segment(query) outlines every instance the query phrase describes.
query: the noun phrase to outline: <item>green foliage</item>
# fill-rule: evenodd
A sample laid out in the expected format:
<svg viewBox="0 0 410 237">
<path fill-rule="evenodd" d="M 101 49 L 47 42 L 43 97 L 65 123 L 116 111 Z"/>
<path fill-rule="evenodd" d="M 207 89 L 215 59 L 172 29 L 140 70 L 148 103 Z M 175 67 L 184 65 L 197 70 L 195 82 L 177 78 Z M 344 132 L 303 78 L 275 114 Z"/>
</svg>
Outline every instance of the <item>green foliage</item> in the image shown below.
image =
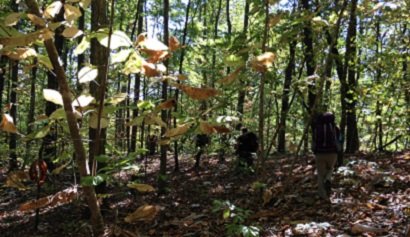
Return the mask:
<svg viewBox="0 0 410 237">
<path fill-rule="evenodd" d="M 229 201 L 214 200 L 213 205 L 213 212 L 218 213 L 222 212 L 222 217 L 226 224 L 226 232 L 227 236 L 233 236 L 254 237 L 259 237 L 260 228 L 253 226 L 245 225 L 247 219 L 251 214 L 250 210 L 243 209 L 236 206 Z"/>
</svg>

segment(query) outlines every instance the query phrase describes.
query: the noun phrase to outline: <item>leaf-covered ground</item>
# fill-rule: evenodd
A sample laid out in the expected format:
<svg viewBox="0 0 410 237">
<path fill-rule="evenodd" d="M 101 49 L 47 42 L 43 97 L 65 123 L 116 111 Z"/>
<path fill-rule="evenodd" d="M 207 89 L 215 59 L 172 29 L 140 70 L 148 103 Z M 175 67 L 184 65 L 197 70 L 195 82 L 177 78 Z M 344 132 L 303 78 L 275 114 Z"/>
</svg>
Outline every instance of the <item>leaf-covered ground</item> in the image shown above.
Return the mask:
<svg viewBox="0 0 410 237">
<path fill-rule="evenodd" d="M 192 171 L 193 161 L 189 156 L 181 158 L 181 172 L 177 173 L 170 172 L 168 178 L 169 190 L 164 196 L 153 193 L 143 194 L 126 186 L 129 181 L 150 184 L 155 187 L 158 167 L 158 156 L 150 157 L 147 161 L 148 169 L 140 174 L 120 173 L 115 176 L 115 181 L 110 185 L 104 198 L 103 211 L 107 226 L 105 236 L 228 236 L 228 231 L 260 230 L 260 236 L 408 236 L 410 209 L 410 152 L 391 154 L 360 154 L 348 157 L 346 166 L 341 168 L 334 174 L 331 203 L 319 200 L 316 195 L 317 188 L 313 157 L 300 157 L 296 162 L 292 156 L 276 156 L 268 160 L 263 173 L 258 175 L 238 173 L 233 168 L 233 161 L 228 159 L 224 164 L 219 164 L 216 158 L 211 155 L 204 157 L 199 173 Z M 0 195 L 0 236 L 91 236 L 87 210 L 83 202 L 74 199 L 71 203 L 59 205 L 57 200 L 68 198 L 67 194 L 50 196 L 71 187 L 74 182 L 71 171 L 67 170 L 63 173 L 49 178 L 43 188 L 41 197 L 49 196 L 48 203 L 40 210 L 38 230 L 34 230 L 35 220 L 35 211 L 20 208 L 22 204 L 35 199 L 36 189 L 32 183 L 25 183 L 30 188 L 23 190 L 4 186 L 7 176 L 4 171 L 0 171 L 0 181 L 2 185 Z M 124 221 L 125 217 L 143 205 L 153 205 L 142 213 L 147 215 L 135 219 L 146 219 L 131 224 Z M 174 165 L 170 156 L 169 165 Z M 224 207 L 230 207 L 229 212 Z"/>
</svg>

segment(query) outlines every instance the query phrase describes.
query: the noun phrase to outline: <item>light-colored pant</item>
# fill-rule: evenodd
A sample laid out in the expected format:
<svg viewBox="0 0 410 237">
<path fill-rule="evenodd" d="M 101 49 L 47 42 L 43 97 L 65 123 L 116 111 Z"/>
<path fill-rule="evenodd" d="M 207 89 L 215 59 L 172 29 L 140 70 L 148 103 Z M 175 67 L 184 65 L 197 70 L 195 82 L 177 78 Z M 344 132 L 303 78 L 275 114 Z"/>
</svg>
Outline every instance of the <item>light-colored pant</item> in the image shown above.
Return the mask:
<svg viewBox="0 0 410 237">
<path fill-rule="evenodd" d="M 335 164 L 337 160 L 337 153 L 319 153 L 315 155 L 316 157 L 316 162 L 318 177 L 318 188 L 319 196 L 323 198 L 329 198 L 329 193 L 327 193 L 325 186 L 325 182 L 327 181 L 331 181 L 331 177 L 334 167 Z"/>
</svg>

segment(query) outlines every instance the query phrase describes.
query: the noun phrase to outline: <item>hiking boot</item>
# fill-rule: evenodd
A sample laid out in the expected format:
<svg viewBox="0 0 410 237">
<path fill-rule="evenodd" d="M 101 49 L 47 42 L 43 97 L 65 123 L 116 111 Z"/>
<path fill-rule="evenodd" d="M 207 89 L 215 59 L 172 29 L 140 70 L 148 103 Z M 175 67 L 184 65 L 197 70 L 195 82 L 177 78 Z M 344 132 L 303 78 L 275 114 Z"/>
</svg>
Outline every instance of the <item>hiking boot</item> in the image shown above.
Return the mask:
<svg viewBox="0 0 410 237">
<path fill-rule="evenodd" d="M 324 186 L 327 196 L 330 196 L 331 192 L 331 182 L 330 180 L 326 180 L 324 183 Z"/>
</svg>

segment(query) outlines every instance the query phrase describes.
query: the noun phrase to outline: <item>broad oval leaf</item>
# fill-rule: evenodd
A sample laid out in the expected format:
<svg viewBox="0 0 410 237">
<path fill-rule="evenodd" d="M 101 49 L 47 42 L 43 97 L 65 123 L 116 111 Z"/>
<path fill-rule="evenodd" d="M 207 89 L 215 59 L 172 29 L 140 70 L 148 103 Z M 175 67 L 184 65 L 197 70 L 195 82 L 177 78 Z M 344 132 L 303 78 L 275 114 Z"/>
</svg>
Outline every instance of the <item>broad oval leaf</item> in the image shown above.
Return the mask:
<svg viewBox="0 0 410 237">
<path fill-rule="evenodd" d="M 125 64 L 124 66 L 123 73 L 127 75 L 131 74 L 132 73 L 140 73 L 143 68 L 142 67 L 143 63 L 145 60 L 136 52 L 132 52 Z"/>
<path fill-rule="evenodd" d="M 160 206 L 154 205 L 143 205 L 135 210 L 134 212 L 128 215 L 124 218 L 124 221 L 128 223 L 133 223 L 139 221 L 143 221 L 148 222 L 146 221 L 151 221 L 156 217 L 160 210 Z"/>
<path fill-rule="evenodd" d="M 216 131 L 212 125 L 207 122 L 203 121 L 201 122 L 200 123 L 200 127 L 199 125 L 200 130 L 203 134 L 207 134 L 208 135 L 216 132 Z"/>
<path fill-rule="evenodd" d="M 79 71 L 78 75 L 79 81 L 79 83 L 84 83 L 92 81 L 96 79 L 98 75 L 98 69 L 89 66 L 85 66 Z"/>
<path fill-rule="evenodd" d="M 16 49 L 8 51 L 8 50 L 3 53 L 5 55 L 11 59 L 16 60 L 23 60 L 28 58 L 37 56 L 37 52 L 34 49 L 30 48 L 16 48 Z"/>
<path fill-rule="evenodd" d="M 143 61 L 142 66 L 143 69 L 142 72 L 145 76 L 150 77 L 156 77 L 161 75 L 161 74 L 166 72 L 166 67 L 162 64 L 156 64 L 150 63 Z"/>
<path fill-rule="evenodd" d="M 27 17 L 33 24 L 37 26 L 42 27 L 46 26 L 46 24 L 45 20 L 41 18 L 36 15 L 28 13 L 27 16 Z"/>
<path fill-rule="evenodd" d="M 86 66 L 82 68 L 81 69 L 78 73 L 78 82 L 80 83 L 84 83 L 89 82 L 97 78 L 98 74 L 98 69 L 88 66 Z"/>
<path fill-rule="evenodd" d="M 68 22 L 73 21 L 80 17 L 82 14 L 79 8 L 76 7 L 69 4 L 64 4 L 64 17 Z"/>
<path fill-rule="evenodd" d="M 98 117 L 97 113 L 92 113 L 90 117 L 89 123 L 89 127 L 94 128 L 92 129 L 97 129 L 98 127 Z M 103 117 L 100 120 L 100 128 L 107 128 L 109 123 L 108 119 L 107 119 Z"/>
<path fill-rule="evenodd" d="M 224 85 L 228 85 L 234 82 L 237 78 L 239 74 L 243 67 L 240 67 L 233 72 L 221 79 L 217 81 L 219 83 Z"/>
<path fill-rule="evenodd" d="M 123 50 L 122 50 L 117 53 L 113 53 L 111 56 L 111 63 L 113 64 L 122 62 L 126 61 L 129 56 L 132 52 L 132 50 L 130 49 L 125 49 Z"/>
<path fill-rule="evenodd" d="M 13 26 L 17 24 L 20 19 L 22 15 L 22 13 L 12 13 L 8 15 L 7 16 L 4 20 L 4 24 L 7 26 Z"/>
<path fill-rule="evenodd" d="M 17 129 L 15 125 L 14 124 L 13 118 L 8 114 L 3 114 L 2 120 L 0 124 L 0 129 L 3 131 L 11 133 L 17 133 Z"/>
<path fill-rule="evenodd" d="M 77 107 L 84 107 L 88 106 L 92 101 L 93 103 L 94 98 L 93 96 L 87 95 L 81 95 L 73 101 L 72 106 Z"/>
<path fill-rule="evenodd" d="M 51 89 L 43 89 L 43 96 L 45 100 L 53 103 L 59 105 L 63 105 L 63 101 L 62 96 L 58 91 Z"/>
<path fill-rule="evenodd" d="M 168 47 L 163 43 L 157 39 L 155 38 L 140 37 L 142 35 L 140 35 L 137 40 L 137 45 L 141 47 L 143 52 L 150 51 L 167 51 L 168 49 Z"/>
<path fill-rule="evenodd" d="M 60 11 L 63 6 L 63 3 L 60 1 L 55 1 L 49 5 L 45 10 L 44 13 L 44 17 L 46 17 L 48 19 L 53 19 Z"/>
<path fill-rule="evenodd" d="M 144 121 L 147 125 L 156 125 L 167 128 L 167 124 L 159 117 L 151 113 L 145 116 Z"/>
<path fill-rule="evenodd" d="M 84 9 L 88 8 L 91 2 L 91 0 L 82 0 L 79 5 Z"/>
<path fill-rule="evenodd" d="M 128 47 L 132 45 L 132 43 L 128 36 L 123 32 L 118 30 L 113 32 L 111 36 L 110 49 L 116 49 L 120 47 Z M 109 40 L 108 34 L 108 30 L 106 29 L 102 29 L 97 32 L 97 39 L 100 43 L 102 45 L 106 47 L 108 47 L 108 38 Z"/>
<path fill-rule="evenodd" d="M 124 101 L 128 96 L 128 94 L 126 93 L 119 93 L 114 95 L 106 102 L 114 105 L 116 105 Z"/>
<path fill-rule="evenodd" d="M 47 69 L 52 70 L 53 70 L 53 67 L 49 57 L 44 55 L 37 55 L 38 62 L 47 68 Z"/>
<path fill-rule="evenodd" d="M 178 85 L 176 86 L 180 89 L 190 97 L 193 99 L 200 100 L 205 100 L 211 97 L 218 95 L 219 93 L 216 89 L 208 87 L 202 88 L 197 88 L 184 85 Z"/>
<path fill-rule="evenodd" d="M 146 184 L 130 183 L 126 185 L 128 186 L 127 187 L 134 189 L 135 189 L 140 192 L 142 193 L 155 192 L 155 188 L 150 185 Z"/>
<path fill-rule="evenodd" d="M 88 37 L 83 37 L 83 38 L 79 45 L 75 48 L 74 52 L 75 53 L 73 54 L 77 56 L 85 52 L 85 50 L 87 50 L 90 46 L 90 41 Z"/>
<path fill-rule="evenodd" d="M 180 43 L 176 37 L 175 36 L 171 36 L 169 39 L 169 44 L 168 42 L 169 48 L 170 51 L 174 51 L 181 47 Z"/>
<path fill-rule="evenodd" d="M 169 129 L 169 130 L 165 132 L 164 137 L 174 137 L 185 134 L 189 130 L 190 126 L 190 124 L 186 124 L 179 126 L 175 128 Z"/>
<path fill-rule="evenodd" d="M 73 26 L 68 28 L 67 29 L 66 27 L 62 33 L 63 36 L 67 38 L 71 38 L 73 39 L 82 35 L 83 33 L 83 31 L 78 29 L 77 27 Z"/>
</svg>

